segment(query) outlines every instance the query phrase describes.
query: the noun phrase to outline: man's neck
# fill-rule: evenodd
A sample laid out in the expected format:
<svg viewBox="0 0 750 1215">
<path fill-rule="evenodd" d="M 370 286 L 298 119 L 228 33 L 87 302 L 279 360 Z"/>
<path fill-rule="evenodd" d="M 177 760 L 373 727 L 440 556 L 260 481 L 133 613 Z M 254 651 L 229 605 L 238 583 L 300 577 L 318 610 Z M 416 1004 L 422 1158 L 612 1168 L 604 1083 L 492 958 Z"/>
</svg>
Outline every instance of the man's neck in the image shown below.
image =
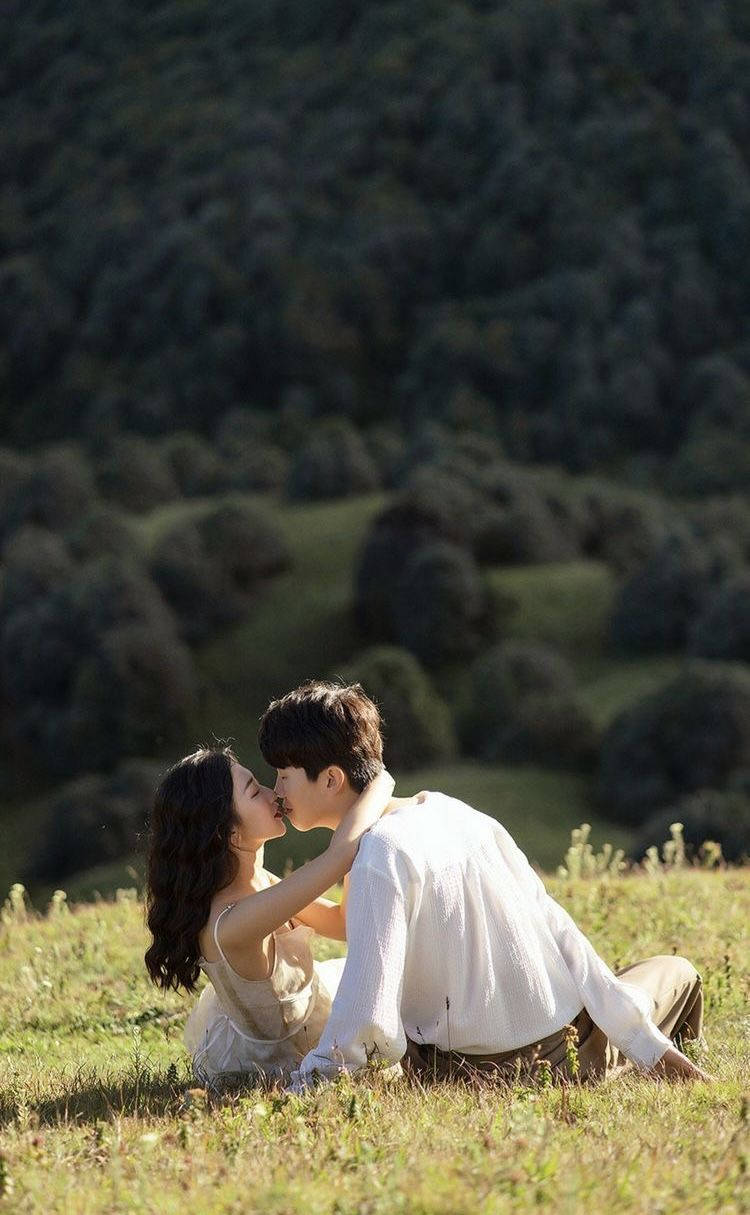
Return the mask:
<svg viewBox="0 0 750 1215">
<path fill-rule="evenodd" d="M 335 830 L 354 805 L 360 795 L 354 790 L 350 788 L 342 791 L 326 810 L 324 815 L 317 825 Z"/>
</svg>

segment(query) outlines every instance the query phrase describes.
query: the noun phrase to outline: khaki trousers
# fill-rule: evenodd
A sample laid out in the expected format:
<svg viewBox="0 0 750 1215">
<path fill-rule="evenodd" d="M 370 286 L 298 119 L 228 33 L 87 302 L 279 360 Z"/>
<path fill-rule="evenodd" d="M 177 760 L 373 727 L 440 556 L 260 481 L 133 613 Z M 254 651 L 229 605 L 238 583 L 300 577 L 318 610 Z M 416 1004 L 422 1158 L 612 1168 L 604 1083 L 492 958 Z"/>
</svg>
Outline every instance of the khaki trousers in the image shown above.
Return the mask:
<svg viewBox="0 0 750 1215">
<path fill-rule="evenodd" d="M 570 1025 L 537 1042 L 516 1050 L 490 1055 L 468 1055 L 407 1039 L 407 1052 L 401 1064 L 421 1077 L 458 1078 L 490 1074 L 511 1080 L 538 1071 L 542 1063 L 546 1064 L 557 1079 L 574 1079 L 576 1074 L 572 1067 L 572 1058 L 577 1057 L 578 1067 L 577 1078 L 581 1080 L 603 1079 L 632 1066 L 583 1009 Z M 671 955 L 658 955 L 618 970 L 618 976 L 648 992 L 653 1002 L 652 1019 L 661 1031 L 677 1043 L 702 1037 L 703 999 L 701 978 L 688 959 Z"/>
</svg>

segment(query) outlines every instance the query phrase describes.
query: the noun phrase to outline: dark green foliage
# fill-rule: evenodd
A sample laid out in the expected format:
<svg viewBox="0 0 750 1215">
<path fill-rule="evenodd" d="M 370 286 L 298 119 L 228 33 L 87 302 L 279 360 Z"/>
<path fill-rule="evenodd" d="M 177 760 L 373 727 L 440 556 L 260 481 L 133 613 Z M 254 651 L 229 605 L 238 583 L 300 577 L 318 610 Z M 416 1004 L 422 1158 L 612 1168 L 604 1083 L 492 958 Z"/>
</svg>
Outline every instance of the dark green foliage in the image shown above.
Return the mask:
<svg viewBox="0 0 750 1215">
<path fill-rule="evenodd" d="M 750 562 L 750 502 L 747 497 L 737 494 L 732 496 L 710 498 L 688 508 L 687 514 L 696 535 L 710 543 L 713 551 L 726 553 L 725 562 L 728 568 Z"/>
<path fill-rule="evenodd" d="M 645 823 L 631 849 L 631 856 L 641 858 L 649 847 L 660 844 L 669 837 L 670 824 L 677 822 L 683 823 L 683 834 L 689 855 L 698 856 L 701 846 L 708 840 L 720 843 L 724 860 L 735 863 L 746 863 L 750 857 L 750 796 L 738 790 L 701 789 L 682 798 L 668 809 L 658 811 Z"/>
<path fill-rule="evenodd" d="M 492 637 L 494 622 L 490 595 L 472 555 L 453 543 L 436 541 L 417 550 L 408 559 L 398 580 L 394 606 L 394 623 L 398 642 L 414 653 L 428 668 L 472 656 L 485 640 Z"/>
<path fill-rule="evenodd" d="M 346 418 L 336 418 L 317 423 L 312 429 L 293 458 L 289 474 L 288 493 L 291 499 L 331 499 L 369 492 L 381 484 L 378 469 L 357 429 Z"/>
<path fill-rule="evenodd" d="M 405 468 L 406 452 L 406 445 L 403 438 L 396 429 L 377 425 L 364 434 L 367 450 L 376 467 L 380 484 L 387 489 L 392 489 L 400 483 Z"/>
<path fill-rule="evenodd" d="M 222 419 L 216 433 L 216 444 L 223 476 L 231 488 L 244 491 L 262 491 L 281 489 L 287 482 L 289 459 L 287 452 L 270 439 L 272 428 L 269 415 L 240 408 L 235 408 L 228 411 Z M 283 418 L 277 428 L 284 433 Z"/>
<path fill-rule="evenodd" d="M 365 542 L 355 573 L 355 609 L 357 622 L 364 636 L 371 640 L 396 641 L 400 635 L 397 617 L 400 581 L 410 559 L 427 545 L 440 539 L 466 549 L 471 543 L 477 506 L 482 500 L 470 487 L 450 477 L 442 477 L 427 468 L 377 517 Z"/>
<path fill-rule="evenodd" d="M 713 666 L 696 663 L 687 666 L 677 678 L 616 717 L 603 739 L 600 754 L 599 789 L 603 808 L 617 819 L 632 825 L 642 823 L 656 807 L 672 804 L 684 793 L 704 788 L 723 789 L 737 772 L 750 766 L 750 672 L 742 666 Z"/>
<path fill-rule="evenodd" d="M 170 462 L 156 444 L 136 435 L 121 435 L 109 442 L 97 468 L 97 483 L 99 491 L 104 498 L 114 502 L 124 509 L 136 512 L 146 512 L 179 496 L 178 482 Z"/>
<path fill-rule="evenodd" d="M 650 559 L 658 548 L 668 537 L 674 526 L 674 521 L 666 509 L 657 507 L 653 500 L 637 497 L 630 493 L 598 485 L 584 490 L 579 500 L 577 521 L 580 532 L 583 555 L 604 560 L 618 573 L 627 574 L 641 566 Z"/>
<path fill-rule="evenodd" d="M 185 431 L 178 431 L 168 437 L 164 442 L 163 451 L 170 465 L 176 480 L 179 491 L 184 497 L 190 497 L 214 494 L 227 486 L 229 479 L 216 450 L 209 441 L 193 433 Z"/>
<path fill-rule="evenodd" d="M 6 621 L 16 613 L 22 613 L 33 606 L 36 602 L 70 580 L 73 576 L 74 564 L 69 549 L 62 537 L 44 528 L 34 525 L 26 525 L 15 532 L 5 545 L 2 552 L 4 571 L 0 601 L 0 620 Z"/>
<path fill-rule="evenodd" d="M 706 658 L 736 660 L 750 663 L 750 573 L 743 573 L 729 579 L 720 586 L 705 604 L 703 612 L 694 620 L 690 635 L 690 648 L 693 653 Z"/>
<path fill-rule="evenodd" d="M 1 447 L 0 452 L 0 519 L 6 519 L 7 506 L 28 474 L 28 461 L 22 454 L 10 448 Z"/>
<path fill-rule="evenodd" d="M 587 766 L 593 761 L 598 736 L 589 716 L 576 699 L 574 675 L 567 661 L 553 649 L 529 643 L 508 641 L 491 648 L 476 659 L 469 673 L 468 706 L 461 719 L 461 739 L 463 748 L 468 754 L 490 762 L 503 761 L 573 767 Z"/>
<path fill-rule="evenodd" d="M 721 429 L 735 388 L 749 372 L 744 325 L 750 300 L 747 23 L 742 5 L 622 5 L 528 0 L 517 6 L 432 4 L 417 14 L 406 5 L 261 5 L 252 15 L 230 0 L 128 7 L 127 18 L 72 0 L 61 13 L 38 0 L 6 5 L 0 18 L 9 119 L 0 133 L 0 331 L 0 424 L 12 440 L 26 443 L 106 427 L 158 435 L 183 427 L 206 435 L 235 402 L 251 402 L 275 418 L 294 395 L 306 397 L 308 423 L 327 411 L 361 422 L 439 419 L 499 436 L 511 458 L 560 462 L 575 470 L 646 455 L 662 468 L 700 428 Z"/>
<path fill-rule="evenodd" d="M 126 555 L 136 550 L 136 539 L 132 528 L 123 514 L 108 506 L 96 504 L 66 534 L 66 541 L 71 553 L 77 561 L 86 561 L 92 558 L 115 554 Z"/>
<path fill-rule="evenodd" d="M 165 533 L 155 547 L 150 566 L 153 578 L 178 617 L 183 636 L 191 643 L 204 640 L 218 629 L 240 618 L 247 610 L 253 595 L 265 581 L 288 567 L 289 557 L 286 543 L 276 523 L 261 508 L 240 504 L 225 504 L 213 508 L 198 519 L 181 521 Z"/>
<path fill-rule="evenodd" d="M 365 651 L 355 659 L 344 672 L 336 672 L 347 681 L 358 681 L 378 706 L 384 721 L 383 732 L 385 741 L 384 760 L 391 771 L 407 771 L 425 764 L 448 761 L 455 753 L 455 739 L 449 708 L 436 692 L 429 678 L 413 655 L 396 647 L 382 646 Z"/>
<path fill-rule="evenodd" d="M 48 799 L 47 822 L 31 860 L 26 878 L 32 881 L 50 882 L 92 866 L 117 860 L 142 848 L 144 828 L 163 766 L 153 761 L 134 759 L 122 762 L 111 776 L 87 774 L 65 785 Z"/>
<path fill-rule="evenodd" d="M 10 743 L 24 753 L 34 755 L 36 767 L 57 775 L 72 774 L 86 768 L 107 768 L 126 755 L 155 751 L 182 736 L 196 700 L 195 675 L 190 655 L 177 636 L 172 615 L 147 577 L 127 561 L 112 557 L 95 560 L 76 568 L 58 551 L 57 577 L 37 572 L 31 552 L 39 537 L 23 531 L 6 554 L 8 599 L 0 634 L 0 675 L 5 701 L 5 725 Z"/>
<path fill-rule="evenodd" d="M 615 602 L 610 628 L 612 642 L 616 648 L 630 653 L 668 651 L 682 648 L 685 644 L 689 629 L 702 607 L 716 574 L 711 557 L 705 546 L 684 537 L 673 536 L 660 546 L 648 561 L 621 585 Z"/>
<path fill-rule="evenodd" d="M 700 496 L 745 490 L 750 484 L 750 438 L 743 438 L 726 430 L 704 430 L 689 437 L 679 450 L 670 465 L 668 476 L 668 488 L 675 493 L 687 496 Z"/>
<path fill-rule="evenodd" d="M 89 465 L 80 449 L 73 444 L 48 448 L 32 461 L 16 464 L 8 469 L 10 486 L 3 489 L 4 509 L 0 522 L 0 538 L 8 536 L 27 523 L 54 530 L 64 529 L 72 525 L 89 510 L 95 495 L 93 481 Z"/>
</svg>

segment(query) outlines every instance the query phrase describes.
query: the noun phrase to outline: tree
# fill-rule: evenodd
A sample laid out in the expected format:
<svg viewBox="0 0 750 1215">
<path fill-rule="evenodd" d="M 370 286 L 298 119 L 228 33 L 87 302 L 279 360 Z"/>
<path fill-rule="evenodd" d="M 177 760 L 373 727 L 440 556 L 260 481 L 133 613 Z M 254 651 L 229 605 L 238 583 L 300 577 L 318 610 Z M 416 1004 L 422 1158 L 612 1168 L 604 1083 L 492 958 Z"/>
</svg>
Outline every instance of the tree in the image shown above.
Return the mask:
<svg viewBox="0 0 750 1215">
<path fill-rule="evenodd" d="M 456 744 L 449 708 L 436 692 L 429 678 L 413 655 L 397 647 L 383 646 L 366 650 L 355 658 L 341 675 L 348 682 L 359 681 L 381 711 L 385 744 L 384 761 L 391 770 L 408 771 L 425 764 L 448 761 L 455 753 Z"/>
<path fill-rule="evenodd" d="M 658 548 L 650 559 L 621 585 L 615 599 L 610 626 L 612 642 L 618 648 L 627 652 L 643 652 L 673 650 L 684 647 L 690 627 L 700 611 L 709 589 L 714 571 L 710 553 L 705 546 L 685 537 L 672 536 Z"/>
<path fill-rule="evenodd" d="M 346 418 L 334 418 L 319 422 L 293 458 L 289 474 L 288 493 L 291 499 L 316 499 L 345 497 L 372 491 L 380 486 L 380 478 L 377 467 L 358 431 Z"/>
<path fill-rule="evenodd" d="M 690 651 L 703 658 L 734 660 L 750 663 L 750 573 L 744 572 L 726 580 L 707 600 L 701 613 L 692 623 L 690 634 Z"/>
<path fill-rule="evenodd" d="M 491 600 L 478 568 L 470 553 L 448 542 L 437 541 L 420 548 L 410 557 L 398 582 L 394 610 L 396 633 L 400 643 L 415 654 L 428 668 L 471 656 L 493 631 L 494 625 Z"/>
<path fill-rule="evenodd" d="M 702 788 L 725 789 L 733 775 L 750 765 L 750 674 L 741 664 L 723 666 L 691 663 L 674 679 L 617 716 L 605 734 L 600 749 L 599 792 L 603 806 L 616 820 L 635 825 L 641 823 L 658 807 L 672 804 L 682 795 Z"/>
<path fill-rule="evenodd" d="M 290 561 L 288 546 L 278 526 L 267 513 L 258 507 L 237 503 L 223 503 L 192 520 L 183 519 L 166 532 L 153 550 L 150 567 L 153 578 L 178 617 L 183 636 L 192 643 L 204 640 L 216 630 L 240 618 L 263 583 L 288 568 Z"/>
<path fill-rule="evenodd" d="M 650 817 L 640 830 L 631 850 L 633 857 L 641 858 L 650 846 L 658 846 L 668 838 L 671 824 L 678 822 L 682 824 L 684 841 L 689 851 L 696 857 L 705 841 L 712 841 L 720 845 L 723 858 L 730 863 L 746 863 L 750 857 L 750 796 L 739 790 L 700 789 L 681 798 L 668 808 L 660 810 Z"/>
<path fill-rule="evenodd" d="M 577 767 L 589 765 L 594 757 L 598 738 L 592 721 L 576 697 L 573 671 L 568 662 L 552 648 L 529 643 L 510 640 L 495 645 L 477 657 L 469 672 L 467 703 L 461 722 L 461 742 L 467 753 L 489 762 L 501 760 Z"/>
</svg>

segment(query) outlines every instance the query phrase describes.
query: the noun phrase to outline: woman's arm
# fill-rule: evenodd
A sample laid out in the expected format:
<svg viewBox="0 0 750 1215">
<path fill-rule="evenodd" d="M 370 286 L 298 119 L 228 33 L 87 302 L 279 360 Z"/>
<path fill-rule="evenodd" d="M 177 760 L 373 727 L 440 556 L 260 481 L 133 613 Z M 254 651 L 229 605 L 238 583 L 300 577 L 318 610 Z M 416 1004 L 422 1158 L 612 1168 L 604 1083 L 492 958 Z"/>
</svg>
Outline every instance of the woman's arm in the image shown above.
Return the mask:
<svg viewBox="0 0 750 1215">
<path fill-rule="evenodd" d="M 291 918 L 296 917 L 326 890 L 341 880 L 352 864 L 362 835 L 378 820 L 390 800 L 394 785 L 393 779 L 385 769 L 366 788 L 342 820 L 333 835 L 328 847 L 324 852 L 266 890 L 254 893 L 238 901 L 223 918 L 220 930 L 224 948 L 241 947 L 251 940 L 261 941 Z"/>
<path fill-rule="evenodd" d="M 293 918 L 298 921 L 311 927 L 320 935 L 339 940 L 346 940 L 344 905 L 344 899 L 339 903 L 324 897 L 319 897 L 300 910 Z M 274 885 L 280 883 L 283 879 L 266 870 L 270 883 Z M 343 879 L 345 891 L 348 883 L 348 873 Z"/>
</svg>

